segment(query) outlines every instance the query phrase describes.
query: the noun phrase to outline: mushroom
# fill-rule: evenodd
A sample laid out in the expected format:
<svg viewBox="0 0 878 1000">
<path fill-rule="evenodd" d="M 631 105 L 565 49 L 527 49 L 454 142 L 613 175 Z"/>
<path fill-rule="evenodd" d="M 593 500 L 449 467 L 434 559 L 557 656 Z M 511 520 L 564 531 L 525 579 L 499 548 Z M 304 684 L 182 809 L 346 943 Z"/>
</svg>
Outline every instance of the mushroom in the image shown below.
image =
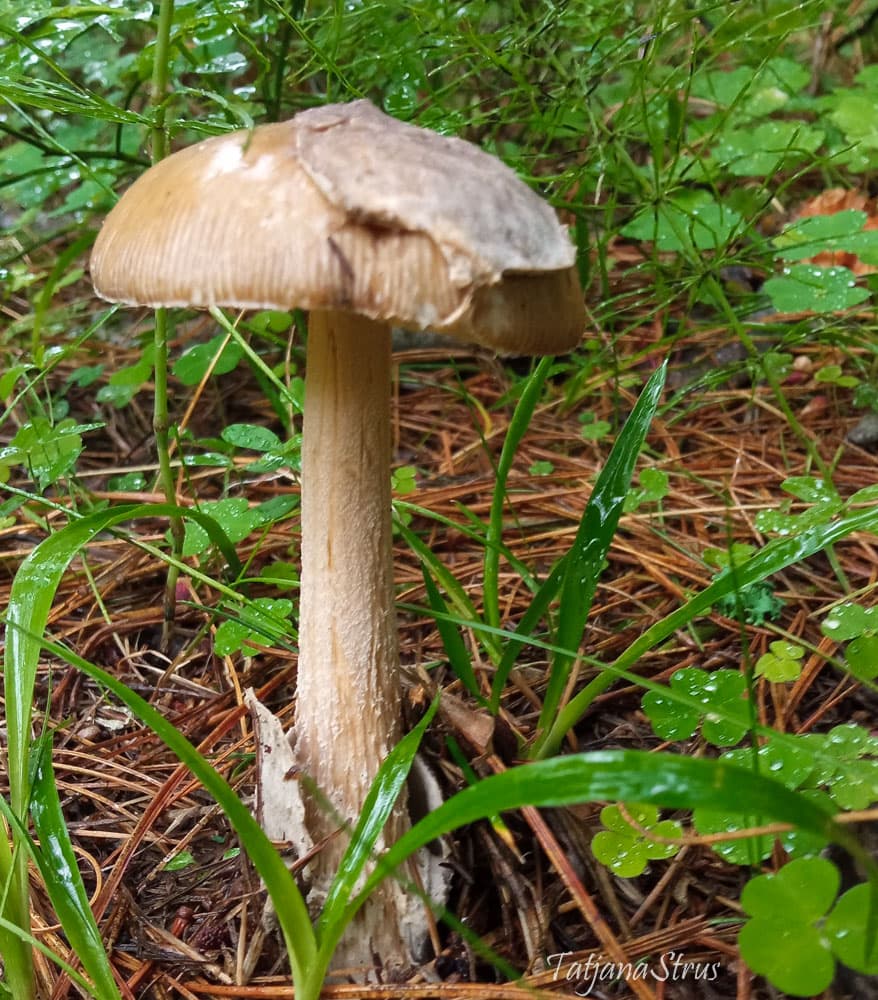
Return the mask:
<svg viewBox="0 0 878 1000">
<path fill-rule="evenodd" d="M 390 377 L 392 326 L 439 331 L 508 354 L 548 354 L 568 350 L 578 341 L 585 322 L 573 247 L 551 208 L 499 160 L 467 142 L 399 122 L 364 100 L 306 110 L 288 121 L 206 139 L 157 163 L 132 185 L 108 216 L 94 245 L 90 269 L 97 293 L 108 300 L 153 306 L 309 309 L 302 456 L 302 557 L 295 746 L 297 760 L 345 821 L 355 821 L 382 761 L 401 736 L 401 700 L 392 562 Z M 361 923 L 345 962 L 404 964 L 413 945 L 402 928 L 406 902 L 398 886 L 386 884 L 361 910 Z M 335 837 L 314 861 L 316 882 L 334 873 L 345 844 Z M 307 805 L 308 830 L 316 842 L 337 828 L 338 822 L 312 802 Z M 401 803 L 385 830 L 385 844 L 395 841 L 409 824 Z"/>
</svg>

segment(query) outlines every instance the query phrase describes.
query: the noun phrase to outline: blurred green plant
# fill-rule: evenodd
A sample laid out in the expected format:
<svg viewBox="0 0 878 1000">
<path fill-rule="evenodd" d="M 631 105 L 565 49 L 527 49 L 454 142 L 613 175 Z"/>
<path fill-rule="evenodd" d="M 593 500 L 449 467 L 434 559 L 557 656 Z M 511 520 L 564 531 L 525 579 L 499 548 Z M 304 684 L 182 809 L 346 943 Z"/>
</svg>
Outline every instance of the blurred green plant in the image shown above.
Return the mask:
<svg viewBox="0 0 878 1000">
<path fill-rule="evenodd" d="M 645 871 L 650 860 L 671 858 L 679 850 L 676 844 L 663 842 L 667 839 L 678 839 L 682 834 L 682 825 L 674 820 L 659 821 L 659 809 L 652 805 L 628 803 L 623 809 L 616 805 L 605 806 L 600 812 L 600 819 L 605 829 L 599 832 L 592 838 L 591 847 L 595 858 L 620 877 L 636 877 Z"/>
</svg>

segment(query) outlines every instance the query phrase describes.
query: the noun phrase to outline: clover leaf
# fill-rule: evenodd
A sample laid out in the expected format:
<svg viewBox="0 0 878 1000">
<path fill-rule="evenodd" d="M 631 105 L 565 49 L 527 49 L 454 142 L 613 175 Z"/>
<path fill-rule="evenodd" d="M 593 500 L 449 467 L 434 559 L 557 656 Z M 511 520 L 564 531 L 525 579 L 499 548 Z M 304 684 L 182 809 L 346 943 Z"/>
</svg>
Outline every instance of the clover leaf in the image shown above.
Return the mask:
<svg viewBox="0 0 878 1000">
<path fill-rule="evenodd" d="M 849 602 L 836 606 L 833 610 L 824 620 L 821 626 L 821 631 L 830 638 L 841 641 L 852 639 L 870 631 L 878 631 L 878 607 L 866 608 L 853 602 Z"/>
<path fill-rule="evenodd" d="M 756 865 L 770 856 L 775 841 L 772 837 L 765 835 L 757 835 L 715 841 L 710 845 L 713 851 L 731 864 L 744 865 Z M 693 812 L 692 819 L 694 828 L 700 836 L 709 836 L 727 834 L 735 834 L 759 824 L 758 817 L 745 817 L 738 813 L 698 807 Z"/>
<path fill-rule="evenodd" d="M 821 626 L 821 631 L 832 639 L 840 641 L 850 640 L 845 649 L 845 657 L 850 670 L 858 679 L 873 680 L 878 674 L 878 607 L 866 608 L 852 601 L 838 606 L 826 617 Z"/>
<path fill-rule="evenodd" d="M 878 975 L 878 948 L 874 944 L 869 924 L 870 898 L 870 885 L 861 883 L 842 895 L 827 919 L 824 929 L 835 956 L 847 966 L 867 975 Z"/>
<path fill-rule="evenodd" d="M 666 694 L 654 691 L 647 692 L 643 699 L 642 705 L 657 735 L 666 740 L 678 740 L 690 738 L 703 718 L 702 733 L 707 741 L 718 746 L 729 746 L 739 742 L 748 730 L 750 720 L 748 703 L 745 697 L 746 680 L 737 670 L 721 670 L 711 673 L 695 668 L 684 668 L 675 672 L 670 679 L 670 692 Z M 698 709 L 674 697 L 674 692 L 698 701 L 702 707 Z"/>
<path fill-rule="evenodd" d="M 624 816 L 618 805 L 610 805 L 603 808 L 600 815 L 601 821 L 607 829 L 599 832 L 594 836 L 591 846 L 595 858 L 621 877 L 634 877 L 643 873 L 650 859 L 667 859 L 677 852 L 679 846 L 651 839 L 650 834 L 664 838 L 680 838 L 682 831 L 681 824 L 672 820 L 659 821 L 659 809 L 651 804 L 627 804 L 625 808 L 633 824 Z"/>
<path fill-rule="evenodd" d="M 805 651 L 803 647 L 797 644 L 781 640 L 770 642 L 769 651 L 758 659 L 755 666 L 755 672 L 757 676 L 763 676 L 769 681 L 779 683 L 796 680 L 800 676 L 802 667 L 801 661 Z"/>
<path fill-rule="evenodd" d="M 852 674 L 860 680 L 874 680 L 878 675 L 878 635 L 869 634 L 857 637 L 848 644 L 845 650 L 846 662 Z"/>
<path fill-rule="evenodd" d="M 809 782 L 812 786 L 826 785 L 834 801 L 844 809 L 866 809 L 878 799 L 878 740 L 857 724 L 850 723 L 836 726 L 826 735 L 809 734 L 801 738 L 814 748 L 814 769 Z"/>
<path fill-rule="evenodd" d="M 646 503 L 660 502 L 668 493 L 668 474 L 665 470 L 650 468 L 646 468 L 640 473 L 639 478 L 640 488 L 632 489 L 626 497 L 623 506 L 623 512 L 628 513 L 633 512 Z"/>
<path fill-rule="evenodd" d="M 794 996 L 811 996 L 827 988 L 834 977 L 835 964 L 829 939 L 818 925 L 831 906 L 839 887 L 840 877 L 834 865 L 822 858 L 804 858 L 791 861 L 779 873 L 757 876 L 746 885 L 741 896 L 741 906 L 750 917 L 741 930 L 738 941 L 742 956 L 752 971 L 765 976 L 784 993 Z"/>
<path fill-rule="evenodd" d="M 728 751 L 721 756 L 722 761 L 753 770 L 782 783 L 788 788 L 797 789 L 809 778 L 814 768 L 814 754 L 803 741 L 769 740 L 758 748 L 744 747 Z M 758 835 L 752 837 L 721 840 L 711 845 L 713 850 L 729 863 L 744 865 L 755 864 L 771 855 L 773 837 Z M 692 821 L 699 834 L 735 833 L 760 823 L 760 817 L 742 817 L 736 813 L 696 808 Z M 814 855 L 827 845 L 827 837 L 795 828 L 780 834 L 779 838 L 784 849 L 793 856 Z M 802 792 L 805 797 L 827 803 L 829 797 L 818 789 L 808 789 Z"/>
<path fill-rule="evenodd" d="M 788 478 L 781 484 L 784 490 L 798 500 L 811 505 L 801 513 L 791 514 L 785 511 L 767 510 L 760 511 L 756 517 L 756 525 L 759 530 L 765 532 L 773 532 L 785 536 L 828 523 L 845 506 L 832 484 L 816 477 L 802 476 Z"/>
</svg>

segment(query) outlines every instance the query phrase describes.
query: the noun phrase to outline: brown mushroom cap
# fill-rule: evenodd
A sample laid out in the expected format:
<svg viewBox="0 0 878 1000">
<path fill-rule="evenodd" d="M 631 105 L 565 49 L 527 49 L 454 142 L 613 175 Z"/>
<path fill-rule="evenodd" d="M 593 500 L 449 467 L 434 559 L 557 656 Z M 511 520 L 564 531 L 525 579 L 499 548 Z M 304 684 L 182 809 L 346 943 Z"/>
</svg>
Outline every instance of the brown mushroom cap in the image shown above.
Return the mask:
<svg viewBox="0 0 878 1000">
<path fill-rule="evenodd" d="M 349 311 L 407 328 L 430 328 L 507 353 L 552 353 L 572 348 L 582 334 L 584 315 L 570 240 L 550 207 L 501 162 L 470 143 L 399 122 L 365 101 L 306 110 L 288 121 L 211 138 L 169 156 L 139 178 L 110 212 L 94 245 L 90 268 L 97 293 L 109 300 L 155 306 L 212 306 Z"/>
</svg>

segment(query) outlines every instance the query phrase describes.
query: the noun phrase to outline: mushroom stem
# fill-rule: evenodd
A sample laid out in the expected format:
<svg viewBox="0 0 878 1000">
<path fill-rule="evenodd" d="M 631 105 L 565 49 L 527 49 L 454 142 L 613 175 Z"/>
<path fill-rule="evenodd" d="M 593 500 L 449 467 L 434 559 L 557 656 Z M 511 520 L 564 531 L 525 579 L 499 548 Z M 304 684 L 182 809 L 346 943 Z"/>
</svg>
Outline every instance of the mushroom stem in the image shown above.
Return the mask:
<svg viewBox="0 0 878 1000">
<path fill-rule="evenodd" d="M 302 572 L 300 600 L 298 681 L 295 731 L 297 760 L 344 821 L 355 823 L 381 763 L 401 736 L 401 702 L 393 575 L 390 474 L 391 458 L 390 394 L 391 338 L 389 326 L 352 314 L 328 311 L 311 313 L 307 351 L 307 383 L 302 446 Z M 393 965 L 405 960 L 395 906 L 398 888 L 387 884 L 364 909 L 365 926 L 347 932 L 354 952 L 346 951 L 346 962 L 372 964 L 375 953 Z M 348 838 L 343 834 L 326 844 L 311 867 L 314 888 L 324 891 L 336 871 Z M 315 842 L 336 830 L 339 822 L 316 802 L 306 803 L 306 821 Z M 407 825 L 404 803 L 399 803 L 385 831 L 387 844 L 395 840 Z"/>
</svg>

